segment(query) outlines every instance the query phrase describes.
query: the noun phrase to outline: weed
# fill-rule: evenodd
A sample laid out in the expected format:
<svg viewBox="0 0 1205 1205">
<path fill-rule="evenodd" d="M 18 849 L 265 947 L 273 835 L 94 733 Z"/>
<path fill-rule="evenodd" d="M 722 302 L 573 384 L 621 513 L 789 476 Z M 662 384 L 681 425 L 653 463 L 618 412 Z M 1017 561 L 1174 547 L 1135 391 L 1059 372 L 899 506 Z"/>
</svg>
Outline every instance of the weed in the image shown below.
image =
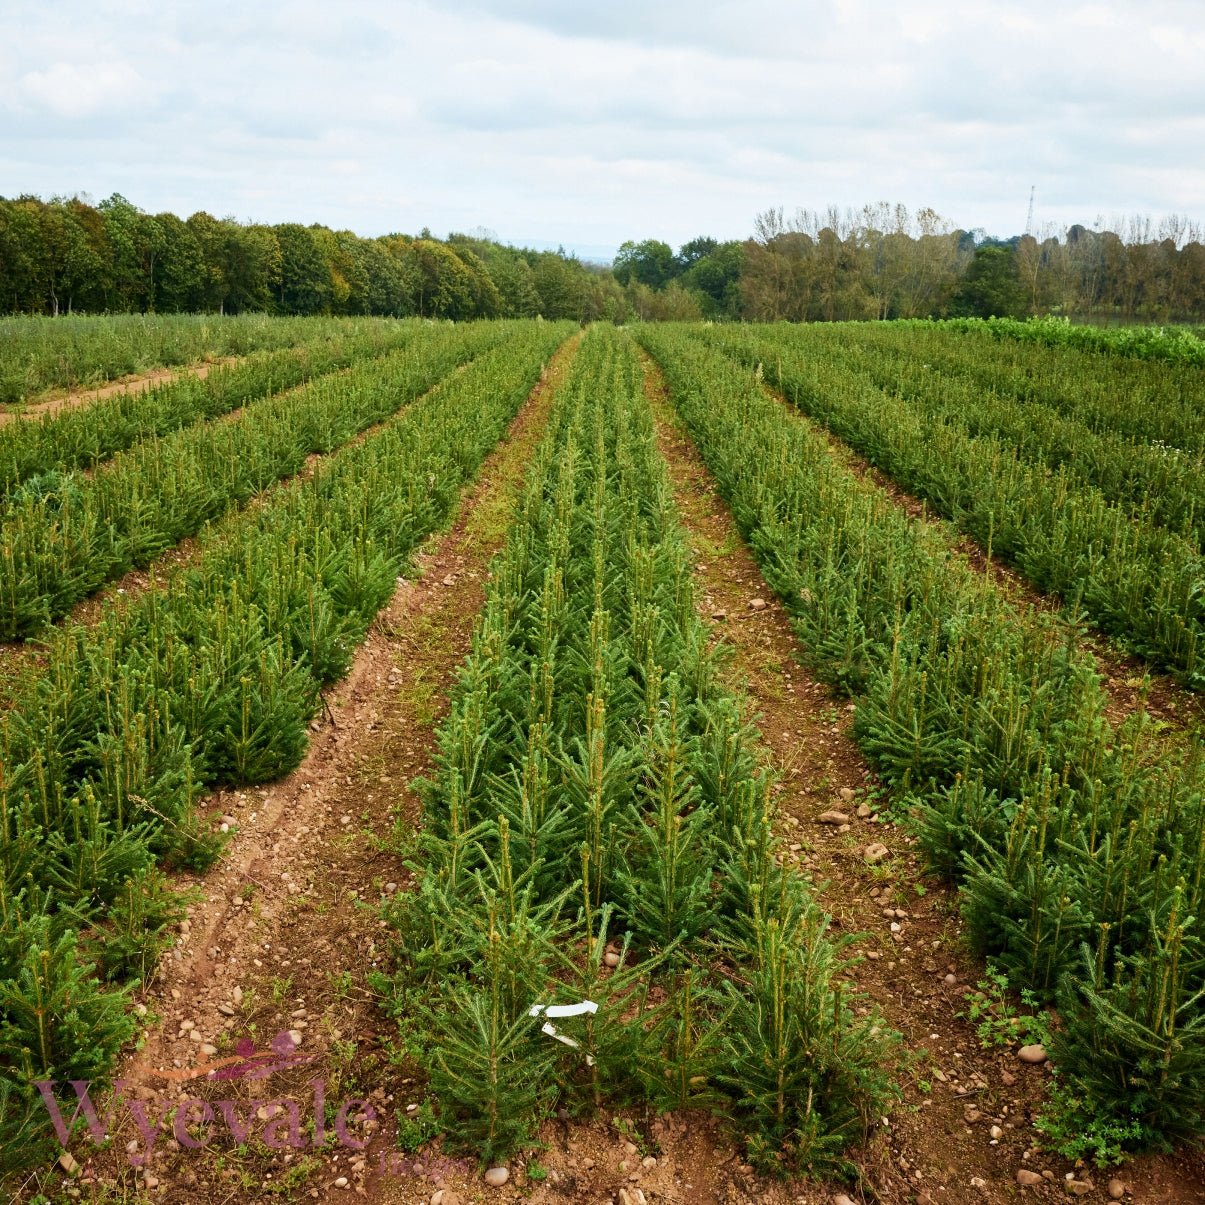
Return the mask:
<svg viewBox="0 0 1205 1205">
<path fill-rule="evenodd" d="M 984 978 L 978 982 L 976 991 L 966 993 L 968 1008 L 965 1015 L 975 1028 L 981 1045 L 985 1048 L 1034 1043 L 1046 1046 L 1050 1040 L 1049 1018 L 1042 1012 L 1016 1013 L 1009 998 L 1009 977 L 989 963 Z M 1021 1004 L 1030 1009 L 1037 1008 L 1033 992 L 1023 988 L 1020 994 Z"/>
<path fill-rule="evenodd" d="M 439 1134 L 442 1128 L 432 1104 L 429 1100 L 424 1100 L 416 1111 L 408 1113 L 404 1110 L 396 1110 L 397 1126 L 397 1141 L 399 1148 L 409 1153 L 416 1153 L 421 1146 Z"/>
</svg>

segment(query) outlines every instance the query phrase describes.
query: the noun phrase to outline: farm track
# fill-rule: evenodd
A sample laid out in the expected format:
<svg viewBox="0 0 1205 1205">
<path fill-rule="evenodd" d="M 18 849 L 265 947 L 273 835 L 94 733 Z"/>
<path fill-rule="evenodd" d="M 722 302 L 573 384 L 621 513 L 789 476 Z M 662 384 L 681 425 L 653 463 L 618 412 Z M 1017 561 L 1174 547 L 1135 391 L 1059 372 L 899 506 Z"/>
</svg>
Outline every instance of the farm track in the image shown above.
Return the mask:
<svg viewBox="0 0 1205 1205">
<path fill-rule="evenodd" d="M 169 384 L 188 376 L 205 379 L 214 368 L 236 364 L 247 358 L 242 356 L 217 357 L 184 367 L 166 367 L 139 374 L 131 374 L 98 387 L 64 392 L 58 391 L 42 395 L 36 400 L 16 408 L 0 407 L 0 426 L 12 422 L 54 414 L 66 409 L 81 407 L 101 399 L 123 393 L 143 393 L 158 385 Z"/>
<path fill-rule="evenodd" d="M 490 558 L 502 543 L 513 498 L 546 422 L 554 390 L 571 363 L 578 337 L 557 352 L 503 441 L 488 457 L 446 532 L 432 536 L 416 558 L 417 580 L 402 582 L 359 649 L 348 677 L 326 692 L 326 719 L 315 722 L 310 750 L 296 771 L 268 787 L 214 794 L 208 809 L 237 823 L 237 833 L 219 864 L 204 877 L 180 876 L 176 887 L 198 891 L 189 935 L 146 1005 L 162 1018 L 116 1078 L 132 1081 L 127 1096 L 171 1106 L 189 1094 L 245 1100 L 270 1093 L 304 1101 L 318 1075 L 348 1096 L 361 1089 L 383 1117 L 403 1106 L 407 1083 L 388 1059 L 393 1024 L 376 1009 L 365 975 L 386 955 L 373 944 L 381 935 L 374 909 L 388 884 L 404 890 L 410 878 L 393 835 L 410 830 L 419 811 L 409 781 L 431 769 L 436 723 L 446 706 L 444 693 L 469 648 Z M 267 1160 L 262 1144 L 246 1156 L 221 1141 L 179 1160 L 177 1148 L 152 1161 L 157 1200 L 201 1203 L 273 1199 L 284 1174 L 307 1158 Z M 317 1055 L 314 1064 L 274 1076 L 270 1086 L 184 1081 L 184 1092 L 137 1066 L 168 1070 L 196 1065 L 196 1046 L 178 1024 L 189 1019 L 206 1040 L 250 1038 L 263 1049 L 274 1034 L 304 1021 L 301 1052 Z M 300 1198 L 344 1199 L 332 1182 L 344 1174 L 375 1201 L 413 1200 L 405 1178 L 394 1196 L 394 1177 L 371 1174 L 388 1143 L 376 1138 L 358 1175 L 344 1147 L 335 1163 L 311 1161 L 296 1185 Z M 128 1115 L 112 1151 L 96 1159 L 96 1176 L 131 1188 L 140 1174 L 125 1165 L 125 1144 L 139 1135 Z M 221 1013 L 238 985 L 244 1004 L 232 1017 Z M 248 905 L 232 904 L 244 892 Z"/>
</svg>

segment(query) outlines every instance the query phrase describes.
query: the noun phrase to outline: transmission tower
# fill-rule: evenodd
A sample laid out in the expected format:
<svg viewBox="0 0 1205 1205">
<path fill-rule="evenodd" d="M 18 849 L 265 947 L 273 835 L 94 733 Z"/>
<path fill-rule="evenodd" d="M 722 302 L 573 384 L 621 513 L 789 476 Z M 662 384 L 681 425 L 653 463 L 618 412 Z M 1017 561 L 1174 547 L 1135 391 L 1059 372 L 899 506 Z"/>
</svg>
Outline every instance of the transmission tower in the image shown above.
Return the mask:
<svg viewBox="0 0 1205 1205">
<path fill-rule="evenodd" d="M 1034 197 L 1036 185 L 1031 185 L 1031 192 L 1029 201 L 1025 231 L 1025 235 L 1032 235 L 1034 203 Z"/>
</svg>

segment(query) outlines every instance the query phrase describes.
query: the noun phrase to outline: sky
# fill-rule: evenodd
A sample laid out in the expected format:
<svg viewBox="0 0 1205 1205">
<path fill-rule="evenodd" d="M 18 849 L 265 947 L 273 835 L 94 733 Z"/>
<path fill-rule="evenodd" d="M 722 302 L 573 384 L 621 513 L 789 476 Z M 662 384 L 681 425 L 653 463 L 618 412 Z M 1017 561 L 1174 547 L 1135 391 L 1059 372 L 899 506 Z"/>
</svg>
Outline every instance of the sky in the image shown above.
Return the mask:
<svg viewBox="0 0 1205 1205">
<path fill-rule="evenodd" d="M 489 229 L 506 243 L 557 246 L 605 260 L 623 240 L 656 237 L 677 246 L 698 234 L 743 239 L 766 208 L 856 206 L 880 200 L 933 208 L 958 226 L 1006 236 L 1023 230 L 1032 185 L 1036 228 L 1137 211 L 1205 219 L 1205 2 L 1004 3 L 934 0 L 712 3 L 708 0 L 611 0 L 607 2 L 346 0 L 205 0 L 0 0 L 0 196 L 121 193 L 149 212 L 208 212 L 246 220 L 320 222 L 362 234 Z"/>
</svg>

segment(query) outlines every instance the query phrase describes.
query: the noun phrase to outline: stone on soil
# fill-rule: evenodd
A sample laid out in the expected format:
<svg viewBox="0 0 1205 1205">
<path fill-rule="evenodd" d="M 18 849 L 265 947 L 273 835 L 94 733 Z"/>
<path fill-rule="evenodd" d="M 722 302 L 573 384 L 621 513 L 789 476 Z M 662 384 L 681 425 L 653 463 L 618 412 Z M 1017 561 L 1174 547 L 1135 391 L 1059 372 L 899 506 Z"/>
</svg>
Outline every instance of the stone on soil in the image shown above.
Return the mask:
<svg viewBox="0 0 1205 1205">
<path fill-rule="evenodd" d="M 1038 1173 L 1021 1167 L 1016 1174 L 1016 1180 L 1019 1185 L 1026 1186 L 1035 1186 L 1043 1183 L 1043 1177 Z"/>
<path fill-rule="evenodd" d="M 848 815 L 838 810 L 828 810 L 819 815 L 818 819 L 819 823 L 834 824 L 838 825 L 847 823 L 849 819 Z"/>
<path fill-rule="evenodd" d="M 1018 1053 L 1018 1058 L 1023 1062 L 1029 1064 L 1038 1064 L 1046 1062 L 1047 1054 L 1044 1047 L 1038 1043 L 1021 1047 Z"/>
<path fill-rule="evenodd" d="M 1125 1184 L 1119 1178 L 1113 1178 L 1108 1182 L 1107 1189 L 1110 1198 L 1117 1200 L 1121 1200 L 1125 1193 Z"/>
<path fill-rule="evenodd" d="M 483 1178 L 486 1184 L 493 1187 L 500 1187 L 506 1184 L 509 1178 L 509 1171 L 507 1167 L 497 1166 L 489 1169 L 485 1172 Z"/>
<path fill-rule="evenodd" d="M 881 861 L 889 855 L 889 849 L 881 843 L 877 842 L 872 842 L 866 849 L 864 855 L 866 861 L 872 863 L 876 863 Z"/>
</svg>

